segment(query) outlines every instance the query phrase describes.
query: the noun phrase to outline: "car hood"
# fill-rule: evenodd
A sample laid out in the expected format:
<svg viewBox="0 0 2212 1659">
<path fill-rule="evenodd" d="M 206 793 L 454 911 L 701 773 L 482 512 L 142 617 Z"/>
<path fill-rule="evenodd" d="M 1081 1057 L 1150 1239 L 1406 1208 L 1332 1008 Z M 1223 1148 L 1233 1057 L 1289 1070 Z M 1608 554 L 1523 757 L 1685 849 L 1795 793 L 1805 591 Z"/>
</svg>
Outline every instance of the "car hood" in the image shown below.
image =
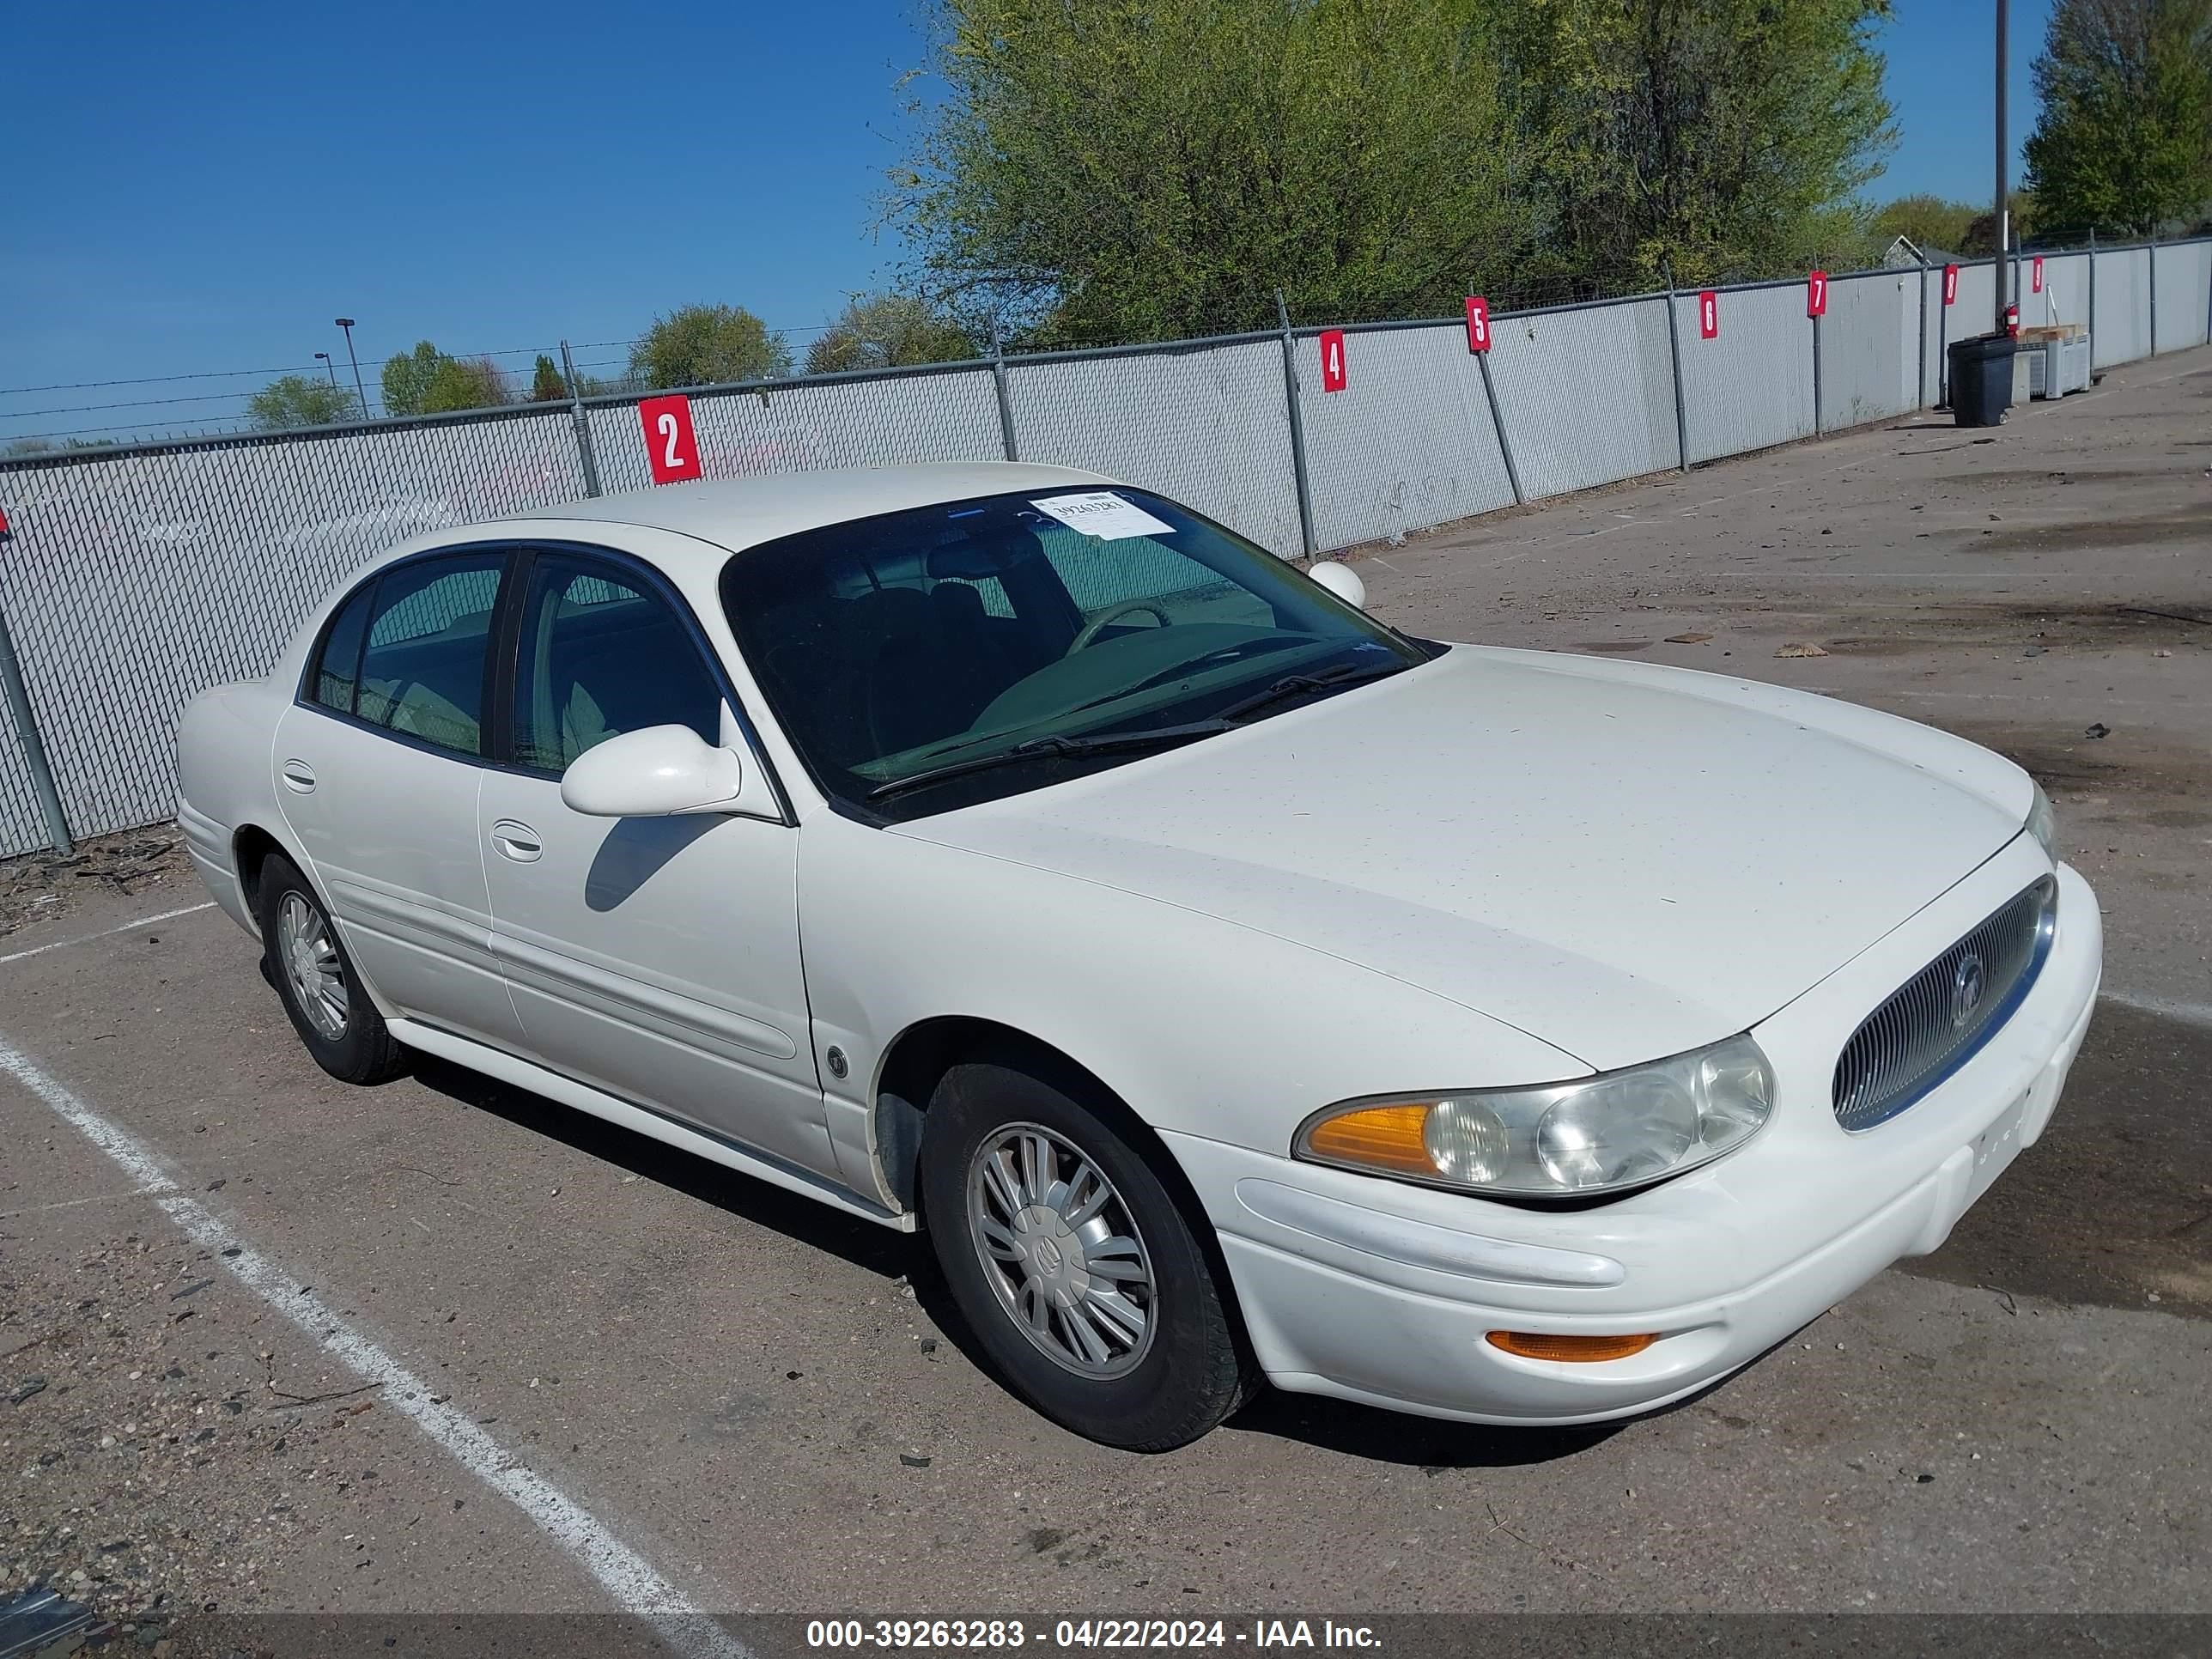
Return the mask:
<svg viewBox="0 0 2212 1659">
<path fill-rule="evenodd" d="M 1222 735 L 1081 779 L 900 825 L 896 831 L 1192 909 L 1364 966 L 1504 1021 L 1602 1071 L 1679 1052 L 1748 1028 L 1802 994 L 1941 895 L 2020 833 L 2033 786 L 2010 763 L 1948 735 L 1846 703 L 1719 676 L 1552 653 L 1457 646 L 1430 664 Z"/>
</svg>

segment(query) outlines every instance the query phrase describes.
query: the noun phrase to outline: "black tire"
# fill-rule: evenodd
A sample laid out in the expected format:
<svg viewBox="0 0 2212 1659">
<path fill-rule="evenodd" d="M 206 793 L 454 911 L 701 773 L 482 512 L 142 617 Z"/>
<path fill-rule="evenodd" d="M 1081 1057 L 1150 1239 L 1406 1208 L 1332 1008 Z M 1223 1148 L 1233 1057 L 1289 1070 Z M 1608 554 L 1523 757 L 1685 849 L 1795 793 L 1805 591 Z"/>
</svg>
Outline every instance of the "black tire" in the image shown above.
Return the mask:
<svg viewBox="0 0 2212 1659">
<path fill-rule="evenodd" d="M 957 1065 L 944 1076 L 927 1109 L 920 1164 L 922 1210 L 933 1251 L 955 1301 L 978 1342 L 1014 1391 L 1045 1416 L 1077 1433 L 1109 1445 L 1146 1453 L 1172 1449 L 1204 1436 L 1252 1396 L 1261 1379 L 1241 1339 L 1206 1247 L 1204 1219 L 1186 1209 L 1113 1120 L 1121 1115 L 1115 1104 L 1088 1105 L 1074 1096 L 1088 1092 L 1073 1079 L 1066 1089 L 1012 1066 L 978 1061 Z M 1148 1344 L 1132 1368 L 1118 1376 L 1085 1376 L 1047 1355 L 1002 1301 L 970 1230 L 968 1183 L 981 1148 L 1018 1125 L 1040 1126 L 1103 1171 L 1141 1242 L 1152 1282 Z"/>
<path fill-rule="evenodd" d="M 264 976 L 274 985 L 297 1034 L 319 1066 L 340 1081 L 366 1085 L 385 1083 L 406 1072 L 409 1052 L 392 1036 L 383 1019 L 367 994 L 320 898 L 289 859 L 272 852 L 264 864 L 258 885 L 258 905 L 263 941 Z M 319 1029 L 301 1004 L 301 995 L 280 955 L 279 918 L 289 896 L 296 896 L 319 919 L 331 942 L 347 993 L 343 1033 L 333 1037 Z"/>
</svg>

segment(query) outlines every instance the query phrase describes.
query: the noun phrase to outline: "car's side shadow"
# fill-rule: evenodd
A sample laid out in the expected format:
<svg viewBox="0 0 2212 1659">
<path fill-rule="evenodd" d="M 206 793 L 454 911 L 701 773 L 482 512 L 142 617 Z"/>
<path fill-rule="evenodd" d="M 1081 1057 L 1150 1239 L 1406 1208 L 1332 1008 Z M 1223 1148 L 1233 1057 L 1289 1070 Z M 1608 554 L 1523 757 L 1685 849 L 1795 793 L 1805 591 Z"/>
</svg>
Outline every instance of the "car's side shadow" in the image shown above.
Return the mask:
<svg viewBox="0 0 2212 1659">
<path fill-rule="evenodd" d="M 923 1235 L 896 1233 L 450 1062 L 418 1054 L 412 1077 L 422 1086 L 731 1214 L 831 1254 L 887 1280 L 905 1278 L 927 1317 L 972 1366 L 1002 1389 L 1006 1383 L 966 1327 Z M 1432 1470 L 1519 1466 L 1551 1462 L 1589 1449 L 1620 1431 L 1620 1424 L 1546 1429 L 1497 1428 L 1413 1417 L 1343 1401 L 1266 1389 L 1224 1425 L 1222 1432 L 1267 1435 L 1351 1455 Z"/>
</svg>

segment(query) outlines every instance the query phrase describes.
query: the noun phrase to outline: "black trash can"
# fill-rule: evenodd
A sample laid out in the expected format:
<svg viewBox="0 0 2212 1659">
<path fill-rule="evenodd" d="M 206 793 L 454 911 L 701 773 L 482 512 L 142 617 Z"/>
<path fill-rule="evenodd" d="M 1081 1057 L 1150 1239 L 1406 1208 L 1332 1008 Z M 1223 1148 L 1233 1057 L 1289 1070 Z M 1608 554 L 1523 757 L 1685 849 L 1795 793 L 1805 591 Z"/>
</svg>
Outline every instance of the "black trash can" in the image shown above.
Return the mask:
<svg viewBox="0 0 2212 1659">
<path fill-rule="evenodd" d="M 2011 404 L 2016 340 L 2008 334 L 1997 333 L 1953 341 L 1948 347 L 1951 406 L 1958 426 L 1994 426 L 2002 422 Z"/>
</svg>

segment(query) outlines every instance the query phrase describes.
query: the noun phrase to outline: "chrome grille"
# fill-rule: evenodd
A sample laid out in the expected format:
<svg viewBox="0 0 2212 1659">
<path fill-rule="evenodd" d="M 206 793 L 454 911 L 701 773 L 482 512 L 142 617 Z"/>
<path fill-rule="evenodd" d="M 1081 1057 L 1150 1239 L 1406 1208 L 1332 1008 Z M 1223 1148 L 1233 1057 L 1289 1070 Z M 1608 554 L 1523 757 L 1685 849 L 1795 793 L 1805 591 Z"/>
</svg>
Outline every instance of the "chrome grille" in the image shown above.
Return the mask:
<svg viewBox="0 0 2212 1659">
<path fill-rule="evenodd" d="M 1846 1130 L 1865 1130 L 1907 1109 L 1964 1064 L 2006 1020 L 2026 996 L 2047 952 L 2055 918 L 2056 882 L 2047 876 L 2021 893 L 1922 969 L 1863 1022 L 1845 1045 L 1835 1069 L 1832 1091 L 1835 1115 Z"/>
</svg>

